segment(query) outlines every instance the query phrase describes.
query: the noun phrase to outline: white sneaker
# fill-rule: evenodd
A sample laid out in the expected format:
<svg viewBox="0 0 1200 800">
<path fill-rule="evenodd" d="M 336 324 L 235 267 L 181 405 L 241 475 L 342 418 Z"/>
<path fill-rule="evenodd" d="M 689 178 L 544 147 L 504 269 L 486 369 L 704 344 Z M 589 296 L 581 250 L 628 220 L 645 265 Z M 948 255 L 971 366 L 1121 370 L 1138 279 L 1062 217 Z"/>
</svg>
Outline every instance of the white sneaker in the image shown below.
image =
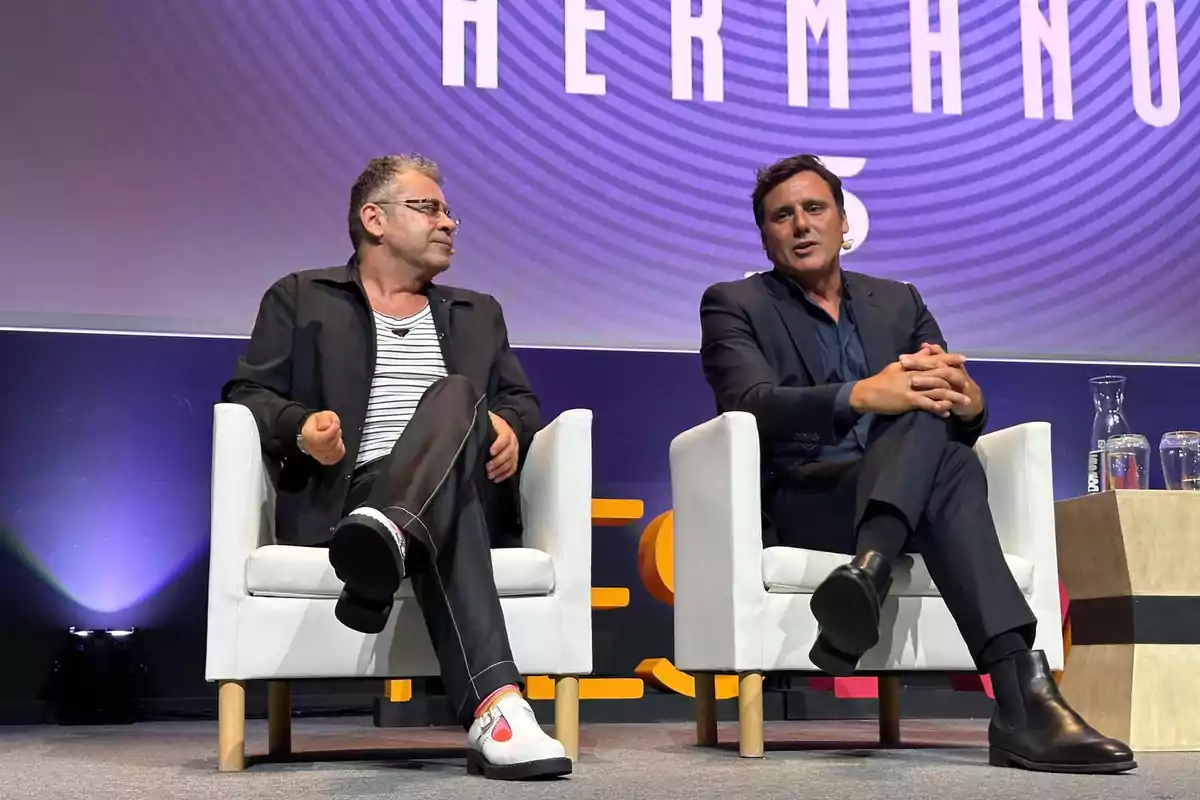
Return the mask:
<svg viewBox="0 0 1200 800">
<path fill-rule="evenodd" d="M 567 757 L 564 746 L 541 729 L 532 710 L 524 698 L 516 692 L 509 692 L 496 701 L 488 711 L 474 721 L 468 733 L 468 774 L 481 774 L 490 779 L 505 780 L 517 780 L 554 777 L 571 774 L 573 762 Z"/>
</svg>

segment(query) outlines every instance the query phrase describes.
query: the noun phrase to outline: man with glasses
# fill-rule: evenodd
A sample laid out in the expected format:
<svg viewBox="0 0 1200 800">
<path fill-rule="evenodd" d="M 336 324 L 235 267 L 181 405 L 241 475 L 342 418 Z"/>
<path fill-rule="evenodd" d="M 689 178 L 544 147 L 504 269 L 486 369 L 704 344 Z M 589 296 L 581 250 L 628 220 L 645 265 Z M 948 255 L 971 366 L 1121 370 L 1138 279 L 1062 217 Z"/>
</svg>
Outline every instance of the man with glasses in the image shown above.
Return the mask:
<svg viewBox="0 0 1200 800">
<path fill-rule="evenodd" d="M 561 744 L 542 732 L 521 693 L 491 566 L 490 547 L 519 544 L 518 483 L 521 460 L 540 424 L 539 404 L 509 343 L 501 307 L 492 296 L 434 283 L 434 278 L 449 268 L 459 222 L 445 203 L 438 166 L 421 156 L 391 156 L 372 159 L 351 188 L 348 221 L 354 254 L 345 266 L 292 273 L 272 285 L 263 297 L 247 353 L 222 391 L 224 400 L 245 404 L 254 414 L 278 491 L 277 538 L 284 543 L 328 547 L 330 563 L 345 586 L 336 606 L 336 618 L 354 630 L 376 634 L 384 628 L 401 581 L 409 574 L 439 661 L 446 691 L 468 733 L 471 766 L 494 778 L 532 778 L 568 774 L 572 767 Z"/>
</svg>

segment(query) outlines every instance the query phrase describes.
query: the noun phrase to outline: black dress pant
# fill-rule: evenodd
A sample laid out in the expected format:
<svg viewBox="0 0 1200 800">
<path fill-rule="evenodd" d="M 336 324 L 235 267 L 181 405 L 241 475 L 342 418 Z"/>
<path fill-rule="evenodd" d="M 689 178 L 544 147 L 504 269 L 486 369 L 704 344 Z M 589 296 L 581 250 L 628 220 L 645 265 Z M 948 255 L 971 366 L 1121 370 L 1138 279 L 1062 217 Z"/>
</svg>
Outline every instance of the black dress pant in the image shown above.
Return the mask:
<svg viewBox="0 0 1200 800">
<path fill-rule="evenodd" d="M 345 511 L 366 505 L 383 512 L 408 534 L 409 547 L 406 566 L 437 657 L 446 692 L 464 728 L 471 725 L 476 707 L 498 687 L 521 682 L 512 654 L 492 569 L 489 522 L 491 507 L 508 487 L 498 487 L 487 480 L 484 469 L 495 437 L 484 396 L 479 396 L 466 378 L 452 374 L 429 387 L 389 456 L 364 464 L 353 476 Z"/>
<path fill-rule="evenodd" d="M 1015 630 L 1032 646 L 1037 622 L 1005 562 L 987 500 L 986 477 L 981 463 L 969 447 L 951 439 L 949 422 L 927 412 L 917 411 L 895 416 L 876 418 L 862 458 L 840 463 L 812 463 L 800 465 L 778 476 L 764 493 L 764 543 L 851 554 L 856 553 L 856 532 L 866 514 L 882 508 L 905 519 L 912 534 L 903 551 L 921 554 L 977 665 L 987 641 L 1002 633 Z"/>
</svg>

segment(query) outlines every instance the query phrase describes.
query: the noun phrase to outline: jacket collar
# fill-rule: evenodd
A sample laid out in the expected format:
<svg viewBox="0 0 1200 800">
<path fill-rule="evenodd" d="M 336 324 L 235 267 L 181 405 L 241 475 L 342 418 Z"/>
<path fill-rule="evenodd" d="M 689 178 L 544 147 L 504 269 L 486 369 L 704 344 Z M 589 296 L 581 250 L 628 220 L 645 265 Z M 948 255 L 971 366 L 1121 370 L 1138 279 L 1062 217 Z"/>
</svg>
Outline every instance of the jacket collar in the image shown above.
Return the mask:
<svg viewBox="0 0 1200 800">
<path fill-rule="evenodd" d="M 873 287 L 868 276 L 842 269 L 842 275 L 844 297 L 856 299 L 870 297 L 874 295 Z M 790 277 L 783 274 L 778 268 L 763 273 L 769 292 L 777 299 L 787 299 L 793 291 L 802 295 L 803 291 Z"/>
<path fill-rule="evenodd" d="M 456 308 L 466 311 L 474 305 L 467 292 L 454 287 L 442 286 L 429 281 L 423 290 L 428 299 L 444 362 L 449 372 L 454 372 L 459 365 L 458 358 L 462 349 L 458 346 L 463 319 L 451 311 Z M 369 303 L 365 289 L 362 284 L 357 258 L 353 255 L 344 266 L 320 270 L 313 281 L 346 288 L 353 288 L 364 308 L 369 310 Z"/>
<path fill-rule="evenodd" d="M 874 290 L 873 282 L 868 276 L 844 270 L 842 274 L 845 301 L 854 303 L 854 321 L 871 374 L 876 374 L 887 366 L 894 357 L 894 348 L 887 322 L 888 310 L 882 306 Z M 802 290 L 778 269 L 764 273 L 764 282 L 813 382 L 820 383 L 825 380 L 826 368 L 818 341 L 808 314 L 800 307 Z"/>
<path fill-rule="evenodd" d="M 312 279 L 317 282 L 340 286 L 357 286 L 365 299 L 366 295 L 362 282 L 360 271 L 356 255 L 352 255 L 345 265 L 318 270 Z M 473 305 L 471 298 L 456 287 L 442 285 L 431 281 L 424 287 L 424 292 L 429 299 L 432 308 L 444 303 Z"/>
</svg>

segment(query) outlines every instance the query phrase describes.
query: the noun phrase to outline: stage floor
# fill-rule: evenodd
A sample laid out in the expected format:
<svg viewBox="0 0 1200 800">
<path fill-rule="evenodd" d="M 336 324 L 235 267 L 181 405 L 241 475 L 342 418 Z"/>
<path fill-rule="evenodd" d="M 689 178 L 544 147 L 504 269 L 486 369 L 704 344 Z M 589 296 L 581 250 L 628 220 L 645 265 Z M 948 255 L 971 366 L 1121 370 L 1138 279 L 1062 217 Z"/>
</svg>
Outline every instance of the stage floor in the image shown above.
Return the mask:
<svg viewBox="0 0 1200 800">
<path fill-rule="evenodd" d="M 739 760 L 732 726 L 721 725 L 722 750 L 701 750 L 692 746 L 693 727 L 681 723 L 585 725 L 581 762 L 568 780 L 531 784 L 501 784 L 465 776 L 462 731 L 446 729 L 377 729 L 365 718 L 295 720 L 294 747 L 307 752 L 288 763 L 253 763 L 244 774 L 222 774 L 216 771 L 216 723 L 187 721 L 151 723 L 122 727 L 0 727 L 0 798 L 31 800 L 95 798 L 298 800 L 372 798 L 470 799 L 583 797 L 697 800 L 701 798 L 795 798 L 799 800 L 923 800 L 952 797 L 1026 800 L 1039 796 L 1065 800 L 1132 798 L 1179 800 L 1200 796 L 1200 754 L 1140 754 L 1138 771 L 1120 776 L 1054 776 L 986 766 L 986 721 L 910 721 L 902 728 L 906 746 L 882 751 L 871 743 L 877 728 L 870 722 L 773 722 L 767 724 L 768 752 L 765 761 Z M 266 752 L 266 722 L 248 722 L 248 753 Z"/>
</svg>

